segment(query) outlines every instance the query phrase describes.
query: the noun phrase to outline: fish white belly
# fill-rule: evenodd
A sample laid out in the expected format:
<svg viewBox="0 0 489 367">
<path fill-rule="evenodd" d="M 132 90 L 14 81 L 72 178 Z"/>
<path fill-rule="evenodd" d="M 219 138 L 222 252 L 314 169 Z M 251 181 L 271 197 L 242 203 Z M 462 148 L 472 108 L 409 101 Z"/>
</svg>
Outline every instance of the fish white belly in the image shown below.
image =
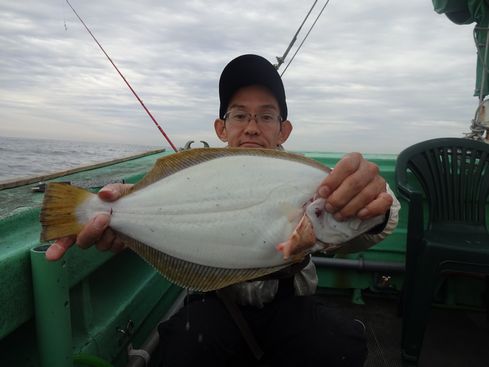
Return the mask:
<svg viewBox="0 0 489 367">
<path fill-rule="evenodd" d="M 317 187 L 326 174 L 320 169 L 292 161 L 250 156 L 231 156 L 205 162 L 180 171 L 140 190 L 134 192 L 110 205 L 112 209 L 111 227 L 132 238 L 172 256 L 203 265 L 226 268 L 247 268 L 266 267 L 284 264 L 283 255 L 275 249 L 275 245 L 286 240 L 296 226 L 304 210 L 304 206 L 312 197 Z M 100 204 L 92 203 L 96 208 Z"/>
<path fill-rule="evenodd" d="M 296 257 L 285 262 L 282 257 L 287 256 L 284 246 L 290 249 L 313 251 L 320 249 L 338 249 L 346 242 L 385 220 L 383 215 L 363 221 L 355 218 L 339 223 L 325 209 L 324 198 L 311 202 L 317 187 L 331 170 L 317 162 L 297 155 L 273 150 L 229 148 L 202 148 L 182 152 L 159 159 L 145 177 L 124 196 L 114 202 L 103 202 L 96 194 L 69 185 L 58 183 L 48 184 L 40 217 L 42 226 L 41 240 L 45 241 L 79 234 L 96 214 L 103 212 L 111 214 L 110 226 L 117 231 L 128 246 L 174 283 L 187 288 L 203 291 L 210 291 L 270 274 L 300 259 Z M 280 244 L 280 253 L 275 247 Z"/>
</svg>

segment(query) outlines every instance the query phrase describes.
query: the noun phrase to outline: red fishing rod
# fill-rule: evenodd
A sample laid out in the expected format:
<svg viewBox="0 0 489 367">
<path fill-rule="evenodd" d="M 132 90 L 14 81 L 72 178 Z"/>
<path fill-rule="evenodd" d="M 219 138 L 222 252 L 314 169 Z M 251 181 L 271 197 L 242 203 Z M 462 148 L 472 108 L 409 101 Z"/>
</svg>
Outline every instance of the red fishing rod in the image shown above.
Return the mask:
<svg viewBox="0 0 489 367">
<path fill-rule="evenodd" d="M 161 127 L 140 98 L 134 90 L 121 72 L 109 56 L 85 23 L 73 7 L 68 0 L 66 0 L 67 3 L 73 11 L 77 17 L 83 25 L 102 51 L 113 66 L 119 74 L 131 91 L 137 99 L 156 126 L 163 135 L 174 151 L 177 152 L 177 148 L 175 146 Z"/>
</svg>

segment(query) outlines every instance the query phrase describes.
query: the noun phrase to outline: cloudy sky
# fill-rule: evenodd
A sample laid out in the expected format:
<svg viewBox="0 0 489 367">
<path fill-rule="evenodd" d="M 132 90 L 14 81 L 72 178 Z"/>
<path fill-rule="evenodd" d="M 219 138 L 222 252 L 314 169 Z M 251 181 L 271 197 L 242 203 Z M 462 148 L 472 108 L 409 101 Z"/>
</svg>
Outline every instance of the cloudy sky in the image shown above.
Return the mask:
<svg viewBox="0 0 489 367">
<path fill-rule="evenodd" d="M 295 129 L 286 145 L 287 149 L 337 152 L 396 153 L 416 141 L 439 136 L 459 136 L 468 131 L 477 103 L 473 96 L 476 56 L 472 38 L 473 25 L 460 26 L 435 13 L 430 0 L 393 1 L 389 0 L 349 1 L 331 0 L 298 54 L 283 76 L 289 105 L 289 117 Z M 282 55 L 314 1 L 242 0 L 138 0 L 71 0 L 72 4 L 167 133 L 177 146 L 183 146 L 187 140 L 206 140 L 213 146 L 222 146 L 214 136 L 212 125 L 218 111 L 217 83 L 221 71 L 228 61 L 242 53 L 257 53 L 275 63 L 275 56 Z M 22 1 L 0 0 L 0 136 L 11 136 L 157 145 L 167 145 L 162 136 L 64 0 Z M 288 61 L 310 26 L 309 20 L 289 56 Z M 325 1 L 318 1 L 310 19 L 315 18 Z"/>
</svg>

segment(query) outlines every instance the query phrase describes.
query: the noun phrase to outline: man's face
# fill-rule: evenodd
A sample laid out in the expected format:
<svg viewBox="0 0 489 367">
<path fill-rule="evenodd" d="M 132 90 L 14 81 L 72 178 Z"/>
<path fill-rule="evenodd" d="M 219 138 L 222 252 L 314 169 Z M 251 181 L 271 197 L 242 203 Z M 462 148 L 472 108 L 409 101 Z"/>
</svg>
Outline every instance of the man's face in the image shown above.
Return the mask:
<svg viewBox="0 0 489 367">
<path fill-rule="evenodd" d="M 214 125 L 217 136 L 223 141 L 228 143 L 229 147 L 265 148 L 274 149 L 286 141 L 293 127 L 288 120 L 282 122 L 276 121 L 274 123 L 260 124 L 254 119 L 244 124 L 234 124 L 228 120 L 217 119 Z M 270 115 L 280 115 L 280 110 L 276 99 L 266 88 L 256 85 L 241 88 L 235 93 L 230 102 L 228 107 L 228 111 L 239 111 L 239 113 L 248 113 L 252 116 L 263 114 Z"/>
</svg>

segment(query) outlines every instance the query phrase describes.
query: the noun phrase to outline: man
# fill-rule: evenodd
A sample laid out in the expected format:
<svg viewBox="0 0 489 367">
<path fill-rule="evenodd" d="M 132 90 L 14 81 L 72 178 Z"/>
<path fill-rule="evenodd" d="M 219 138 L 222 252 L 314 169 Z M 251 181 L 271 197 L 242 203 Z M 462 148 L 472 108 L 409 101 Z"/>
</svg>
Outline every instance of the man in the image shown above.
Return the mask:
<svg viewBox="0 0 489 367">
<path fill-rule="evenodd" d="M 169 320 L 159 326 L 160 338 L 164 366 L 187 366 L 200 365 L 225 366 L 237 361 L 262 359 L 272 366 L 362 366 L 367 356 L 364 325 L 357 320 L 350 320 L 332 311 L 314 296 L 317 284 L 317 277 L 313 263 L 307 259 L 301 265 L 267 278 L 235 285 L 221 292 L 188 296 L 186 306 Z M 214 126 L 217 137 L 231 147 L 281 149 L 292 131 L 292 124 L 287 118 L 288 113 L 284 88 L 279 74 L 267 60 L 257 55 L 243 55 L 231 61 L 222 72 L 219 84 L 220 110 Z M 380 241 L 396 227 L 399 204 L 387 187 L 385 180 L 379 176 L 377 166 L 367 161 L 358 153 L 351 153 L 342 158 L 333 170 L 318 187 L 317 194 L 326 199 L 325 209 L 341 221 L 355 216 L 363 220 L 385 214 L 385 222 L 343 245 L 340 250 L 346 252 L 365 249 Z M 108 227 L 110 218 L 106 215 L 97 215 L 78 235 L 75 243 L 84 248 L 94 243 L 101 250 L 124 248 L 122 242 Z M 57 240 L 47 251 L 47 259 L 59 259 L 74 242 L 73 237 Z M 100 190 L 99 196 L 107 201 L 117 200 L 129 185 L 109 185 Z M 299 252 L 303 249 L 281 249 L 285 256 Z"/>
</svg>

